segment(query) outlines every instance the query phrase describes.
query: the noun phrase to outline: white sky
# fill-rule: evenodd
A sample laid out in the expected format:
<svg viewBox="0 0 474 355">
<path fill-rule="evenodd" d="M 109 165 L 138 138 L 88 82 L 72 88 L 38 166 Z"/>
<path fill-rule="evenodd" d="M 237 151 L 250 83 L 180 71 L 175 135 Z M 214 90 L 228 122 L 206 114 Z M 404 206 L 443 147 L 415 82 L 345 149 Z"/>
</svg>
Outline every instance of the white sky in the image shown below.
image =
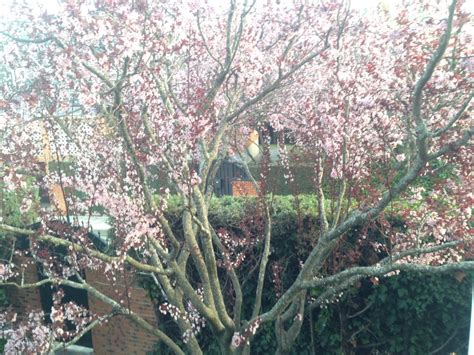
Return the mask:
<svg viewBox="0 0 474 355">
<path fill-rule="evenodd" d="M 0 0 L 0 23 L 6 20 L 8 21 L 11 16 L 9 12 L 10 6 L 16 2 L 22 2 L 24 1 L 31 4 L 35 4 L 37 6 L 32 6 L 33 11 L 43 12 L 45 10 L 49 13 L 54 13 L 58 8 L 58 4 L 66 0 Z M 351 0 L 351 7 L 357 9 L 368 9 L 376 6 L 381 3 L 389 5 L 400 0 Z M 474 0 L 467 0 L 463 8 L 469 12 L 469 13 L 474 14 Z M 221 6 L 224 4 L 228 3 L 228 0 L 206 0 Z M 268 0 L 257 0 L 257 2 L 262 2 Z M 283 2 L 291 0 L 279 0 Z M 198 0 L 201 1 L 205 0 Z"/>
<path fill-rule="evenodd" d="M 26 1 L 32 4 L 39 4 L 38 11 L 40 6 L 44 9 L 49 13 L 54 13 L 58 6 L 57 3 L 62 1 L 60 0 L 28 0 Z M 353 8 L 369 8 L 378 4 L 381 0 L 351 0 L 351 4 Z M 9 8 L 11 4 L 19 0 L 0 0 L 0 18 L 8 18 L 9 14 Z M 211 4 L 213 2 L 221 4 L 227 1 L 221 0 L 210 0 Z M 395 0 L 388 0 L 391 1 L 397 1 Z M 264 1 L 262 0 L 256 0 L 259 1 Z"/>
<path fill-rule="evenodd" d="M 375 6 L 381 2 L 388 3 L 393 2 L 398 0 L 351 0 L 351 4 L 353 8 L 369 8 Z M 61 0 L 26 0 L 31 3 L 35 3 L 39 4 L 49 12 L 54 12 L 57 7 L 58 2 L 61 2 Z M 10 5 L 16 1 L 23 1 L 21 0 L 0 0 L 0 17 L 8 17 L 8 9 Z M 467 0 L 466 4 L 471 13 L 474 12 L 474 0 Z M 210 0 L 211 4 L 213 2 L 221 4 L 227 1 L 223 0 Z M 256 0 L 259 1 L 264 1 L 262 0 Z"/>
</svg>

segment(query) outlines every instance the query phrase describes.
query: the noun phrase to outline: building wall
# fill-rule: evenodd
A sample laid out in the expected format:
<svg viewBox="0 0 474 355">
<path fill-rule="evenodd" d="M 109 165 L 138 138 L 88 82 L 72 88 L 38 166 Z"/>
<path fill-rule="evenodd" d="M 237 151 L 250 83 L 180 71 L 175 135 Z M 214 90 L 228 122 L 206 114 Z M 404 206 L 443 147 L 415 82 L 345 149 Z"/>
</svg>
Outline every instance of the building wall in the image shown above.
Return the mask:
<svg viewBox="0 0 474 355">
<path fill-rule="evenodd" d="M 7 295 L 10 305 L 17 314 L 20 319 L 28 315 L 30 311 L 36 310 L 36 311 L 41 309 L 41 303 L 40 292 L 37 287 L 31 288 L 21 289 L 11 286 L 7 287 Z M 16 257 L 14 263 L 18 265 L 27 263 L 27 266 L 24 270 L 23 275 L 23 283 L 34 283 L 38 281 L 37 269 L 35 264 L 31 263 L 31 259 L 23 257 Z M 16 280 L 17 282 L 21 282 L 20 280 Z"/>
<path fill-rule="evenodd" d="M 144 355 L 152 351 L 158 339 L 133 323 L 123 316 L 116 316 L 106 324 L 94 328 L 92 332 L 92 342 L 95 354 L 117 354 Z M 18 313 L 18 317 L 23 317 L 33 310 L 41 310 L 42 306 L 39 288 L 19 289 L 12 287 L 7 287 L 7 296 L 13 309 Z M 130 299 L 132 311 L 144 318 L 153 325 L 157 325 L 157 319 L 154 307 L 146 291 L 141 288 L 131 288 L 131 295 Z M 113 288 L 102 273 L 89 271 L 86 275 L 87 282 L 106 295 L 113 296 L 115 288 L 122 292 L 124 288 L 119 285 Z M 88 300 L 89 308 L 92 313 L 102 315 L 110 313 L 111 307 L 89 295 Z M 37 267 L 34 263 L 30 263 L 24 271 L 24 283 L 33 283 L 38 281 Z M 24 258 L 20 262 L 32 259 Z"/>
<path fill-rule="evenodd" d="M 110 320 L 107 324 L 97 327 L 92 330 L 92 339 L 95 354 L 145 354 L 152 351 L 158 339 L 123 316 L 116 316 Z M 131 296 L 130 298 L 132 311 L 146 319 L 151 324 L 156 325 L 157 321 L 154 308 L 150 299 L 146 291 L 141 288 L 131 288 Z M 89 271 L 86 276 L 88 282 L 106 295 L 113 296 L 116 288 L 111 286 L 110 283 L 102 273 Z M 89 297 L 89 309 L 95 314 L 103 315 L 111 312 L 111 307 L 93 297 Z M 118 287 L 119 292 L 123 292 L 124 288 Z"/>
</svg>

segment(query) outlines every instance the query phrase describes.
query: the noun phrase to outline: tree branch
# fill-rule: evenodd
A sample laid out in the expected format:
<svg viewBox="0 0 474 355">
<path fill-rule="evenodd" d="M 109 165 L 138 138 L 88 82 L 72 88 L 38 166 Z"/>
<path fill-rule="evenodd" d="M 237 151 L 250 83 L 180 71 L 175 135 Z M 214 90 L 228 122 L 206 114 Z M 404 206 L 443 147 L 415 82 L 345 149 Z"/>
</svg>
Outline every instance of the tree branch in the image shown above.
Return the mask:
<svg viewBox="0 0 474 355">
<path fill-rule="evenodd" d="M 141 317 L 134 313 L 130 310 L 125 308 L 111 298 L 105 295 L 92 286 L 84 282 L 83 283 L 62 279 L 44 279 L 42 284 L 50 283 L 54 284 L 63 285 L 78 289 L 84 290 L 96 298 L 112 307 L 113 313 L 115 315 L 121 314 L 126 316 L 158 338 L 162 341 L 175 353 L 180 355 L 184 355 L 184 353 L 175 342 L 164 333 L 151 325 Z"/>
<path fill-rule="evenodd" d="M 445 126 L 429 134 L 430 137 L 438 137 L 449 130 L 457 121 L 461 118 L 468 107 L 474 95 L 472 92 L 470 95 L 462 105 L 456 113 L 448 122 Z"/>
<path fill-rule="evenodd" d="M 468 143 L 474 134 L 474 127 L 473 125 L 470 129 L 466 130 L 461 138 L 456 141 L 447 144 L 442 147 L 437 151 L 433 153 L 429 154 L 428 158 L 429 160 L 433 160 L 438 158 L 448 153 L 453 152 L 457 150 Z"/>
<path fill-rule="evenodd" d="M 449 13 L 447 21 L 447 26 L 438 46 L 427 65 L 423 73 L 416 83 L 413 93 L 412 110 L 412 114 L 416 123 L 418 154 L 423 159 L 427 158 L 426 138 L 429 135 L 424 121 L 421 114 L 422 98 L 423 89 L 431 78 L 436 67 L 442 59 L 448 45 L 451 34 L 454 15 L 457 0 L 453 0 L 449 8 Z"/>
<path fill-rule="evenodd" d="M 38 241 L 52 244 L 58 246 L 63 246 L 75 252 L 83 253 L 88 256 L 96 258 L 107 263 L 119 263 L 123 260 L 118 257 L 114 257 L 103 253 L 99 251 L 91 249 L 70 241 L 57 237 L 46 234 L 42 235 L 37 235 L 37 231 L 24 229 L 10 226 L 4 224 L 0 224 L 0 230 L 20 235 L 26 235 L 31 237 Z M 125 261 L 130 265 L 141 271 L 148 272 L 152 272 L 158 274 L 169 275 L 173 274 L 173 270 L 167 270 L 159 269 L 150 265 L 141 263 L 127 254 Z"/>
<path fill-rule="evenodd" d="M 301 68 L 305 65 L 310 62 L 326 50 L 329 46 L 328 40 L 331 30 L 329 30 L 326 35 L 325 43 L 322 49 L 309 55 L 301 61 L 292 67 L 289 71 L 284 74 L 279 75 L 277 79 L 274 82 L 261 92 L 251 99 L 249 100 L 239 108 L 228 115 L 224 119 L 225 121 L 230 122 L 236 118 L 241 114 L 254 105 L 262 100 L 267 96 L 278 88 L 279 88 L 281 83 L 290 77 Z"/>
<path fill-rule="evenodd" d="M 73 339 L 66 343 L 60 343 L 53 347 L 52 352 L 54 353 L 59 350 L 64 349 L 78 342 L 86 333 L 90 331 L 97 326 L 101 324 L 101 323 L 110 319 L 117 315 L 118 314 L 112 313 L 105 315 L 96 319 L 93 321 L 74 337 Z"/>
<path fill-rule="evenodd" d="M 444 273 L 452 271 L 465 270 L 474 270 L 474 261 L 465 261 L 461 262 L 446 264 L 438 266 L 415 264 L 378 264 L 374 266 L 364 267 L 355 267 L 344 271 L 332 277 L 302 282 L 300 287 L 307 288 L 325 286 L 336 283 L 340 280 L 348 279 L 354 276 L 361 276 L 365 277 L 376 276 L 381 276 L 394 271 L 403 271 L 425 273 Z"/>
</svg>

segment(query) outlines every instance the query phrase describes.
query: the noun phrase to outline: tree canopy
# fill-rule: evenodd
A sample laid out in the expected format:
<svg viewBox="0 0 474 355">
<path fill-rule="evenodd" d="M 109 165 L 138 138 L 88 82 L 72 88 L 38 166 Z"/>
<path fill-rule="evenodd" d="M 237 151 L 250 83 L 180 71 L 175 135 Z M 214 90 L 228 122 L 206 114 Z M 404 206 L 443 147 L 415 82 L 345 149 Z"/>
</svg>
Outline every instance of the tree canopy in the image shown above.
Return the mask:
<svg viewBox="0 0 474 355">
<path fill-rule="evenodd" d="M 300 331 L 305 310 L 331 300 L 362 278 L 389 275 L 401 270 L 431 273 L 473 269 L 472 254 L 472 121 L 470 117 L 473 67 L 472 25 L 464 1 L 403 1 L 363 12 L 352 10 L 349 3 L 336 1 L 230 1 L 225 8 L 197 1 L 85 0 L 61 2 L 57 14 L 40 13 L 17 1 L 12 8 L 13 20 L 3 24 L 3 77 L 0 94 L 0 118 L 2 186 L 5 192 L 21 194 L 20 212 L 38 211 L 40 228 L 0 223 L 3 253 L 0 270 L 2 284 L 25 288 L 49 283 L 58 288 L 48 326 L 39 312 L 24 320 L 16 320 L 12 314 L 4 314 L 1 322 L 12 324 L 6 348 L 13 352 L 45 352 L 76 340 L 85 332 L 120 313 L 156 336 L 175 353 L 202 353 L 196 335 L 204 322 L 217 338 L 224 353 L 249 353 L 249 344 L 262 323 L 273 322 L 278 332 L 278 352 L 287 353 Z M 298 200 L 298 183 L 293 171 L 299 163 L 312 168 L 317 227 L 312 236 L 312 248 L 293 282 L 272 306 L 261 303 L 272 245 L 273 191 L 269 184 L 271 160 L 270 129 L 277 133 L 278 163 Z M 166 301 L 159 308 L 171 316 L 183 337 L 179 340 L 132 312 L 120 299 L 104 295 L 82 278 L 84 269 L 101 270 L 114 284 L 117 273 L 147 273 L 159 286 Z M 217 172 L 223 161 L 230 161 L 242 168 L 257 192 L 256 213 L 245 221 L 254 230 L 244 238 L 232 238 L 226 229 L 215 230 L 209 219 Z M 384 241 L 371 246 L 383 251 L 386 257 L 367 267 L 344 264 L 332 274 L 323 274 L 322 267 L 349 231 L 360 225 L 374 225 L 384 236 Z M 113 228 L 112 249 L 106 251 L 88 238 L 88 227 L 79 226 L 76 216 L 89 216 L 99 208 L 109 217 Z M 241 249 L 261 245 L 254 265 L 258 280 L 252 286 L 255 298 L 251 312 L 242 312 Z M 61 284 L 83 290 L 113 307 L 110 315 L 93 315 L 73 303 L 61 304 Z M 16 260 L 31 260 L 42 265 L 45 279 L 35 284 L 22 283 L 20 275 L 26 266 Z M 168 202 L 176 196 L 181 200 L 180 231 L 167 218 Z M 50 190 L 59 190 L 51 206 L 41 207 L 34 197 L 36 189 Z M 260 135 L 258 160 L 248 156 L 248 138 L 253 131 Z M 394 227 L 386 217 L 393 210 L 404 219 L 404 227 Z M 318 286 L 326 290 L 315 300 L 309 299 L 307 290 Z M 64 332 L 65 318 L 76 323 L 76 333 Z M 27 236 L 28 247 L 20 249 L 19 236 Z M 61 254 L 51 252 L 52 247 L 63 247 Z M 367 238 L 362 231 L 358 237 L 361 243 Z M 284 144 L 286 134 L 294 144 Z"/>
</svg>

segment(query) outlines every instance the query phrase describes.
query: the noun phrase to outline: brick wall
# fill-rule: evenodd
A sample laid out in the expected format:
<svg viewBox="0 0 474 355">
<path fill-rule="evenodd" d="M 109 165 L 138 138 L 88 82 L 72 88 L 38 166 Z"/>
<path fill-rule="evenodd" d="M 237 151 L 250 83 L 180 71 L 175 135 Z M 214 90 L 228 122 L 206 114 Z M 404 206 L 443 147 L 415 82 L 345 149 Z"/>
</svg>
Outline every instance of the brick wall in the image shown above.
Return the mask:
<svg viewBox="0 0 474 355">
<path fill-rule="evenodd" d="M 104 354 L 131 354 L 143 355 L 152 350 L 158 339 L 133 323 L 123 316 L 116 316 L 106 324 L 94 328 L 92 332 L 92 341 L 94 350 L 94 354 L 100 355 Z M 32 310 L 41 310 L 42 306 L 39 288 L 19 289 L 12 287 L 7 287 L 7 296 L 12 307 L 16 311 L 20 317 L 27 315 Z M 153 305 L 146 291 L 141 288 L 131 288 L 131 310 L 145 318 L 151 325 L 157 325 L 157 320 Z M 95 272 L 87 271 L 86 278 L 88 282 L 106 295 L 114 296 L 114 289 L 118 288 L 119 292 L 124 290 L 119 286 L 112 287 L 104 275 L 99 272 Z M 88 297 L 89 308 L 93 313 L 101 315 L 109 313 L 111 309 L 108 305 L 91 296 Z M 24 275 L 24 283 L 32 283 L 38 281 L 37 269 L 35 263 L 30 263 L 25 270 Z M 20 262 L 27 260 L 25 257 L 23 260 L 16 260 Z"/>
<path fill-rule="evenodd" d="M 110 320 L 107 324 L 94 328 L 92 332 L 93 345 L 95 354 L 145 354 L 152 350 L 158 339 L 123 316 L 116 316 Z M 131 296 L 130 298 L 132 311 L 146 319 L 151 324 L 157 324 L 154 308 L 150 299 L 146 291 L 140 288 L 131 288 Z M 114 296 L 114 289 L 117 287 L 112 287 L 103 274 L 89 271 L 86 276 L 88 282 L 95 287 L 101 292 L 109 296 Z M 103 315 L 110 312 L 111 307 L 93 297 L 89 297 L 89 309 L 95 314 Z M 124 291 L 119 286 L 119 292 Z"/>
<path fill-rule="evenodd" d="M 19 289 L 13 286 L 9 286 L 6 291 L 9 302 L 16 313 L 17 311 L 19 318 L 23 317 L 33 310 L 41 310 L 41 301 L 39 289 L 35 287 L 33 288 Z M 34 283 L 38 281 L 37 269 L 35 264 L 31 263 L 31 259 L 23 257 L 16 257 L 14 263 L 18 265 L 27 263 L 26 267 L 23 271 L 23 283 Z M 20 279 L 15 281 L 19 283 L 21 282 L 21 276 Z"/>
<path fill-rule="evenodd" d="M 241 181 L 237 180 L 232 182 L 232 195 L 235 196 L 257 196 L 257 191 L 253 182 L 249 181 Z"/>
</svg>

